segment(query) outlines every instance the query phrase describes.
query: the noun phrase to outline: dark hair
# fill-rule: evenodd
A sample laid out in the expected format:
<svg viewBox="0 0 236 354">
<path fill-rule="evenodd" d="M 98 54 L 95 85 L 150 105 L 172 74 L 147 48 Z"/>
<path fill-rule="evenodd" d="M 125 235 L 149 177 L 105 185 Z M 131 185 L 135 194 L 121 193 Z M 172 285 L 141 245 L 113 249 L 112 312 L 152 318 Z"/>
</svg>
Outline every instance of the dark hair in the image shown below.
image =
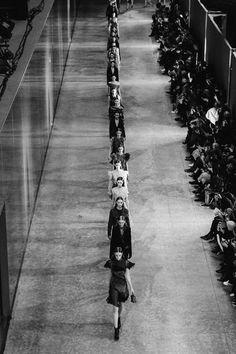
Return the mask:
<svg viewBox="0 0 236 354">
<path fill-rule="evenodd" d="M 116 203 L 118 200 L 122 200 L 124 202 L 123 198 L 120 196 L 116 198 Z"/>
<path fill-rule="evenodd" d="M 123 186 L 124 188 L 125 184 L 123 177 L 118 177 L 116 181 L 116 186 L 118 186 L 118 182 L 117 184 L 118 181 L 122 181 L 122 188 Z M 122 197 L 122 199 L 123 199 L 123 198 Z"/>
<path fill-rule="evenodd" d="M 116 261 L 115 253 L 117 252 L 121 252 L 122 254 L 122 258 L 120 259 L 124 259 L 124 255 L 122 247 L 115 247 L 112 251 L 111 260 Z"/>
<path fill-rule="evenodd" d="M 123 253 L 122 247 L 116 247 L 113 252 L 114 253 L 119 252 Z"/>
</svg>

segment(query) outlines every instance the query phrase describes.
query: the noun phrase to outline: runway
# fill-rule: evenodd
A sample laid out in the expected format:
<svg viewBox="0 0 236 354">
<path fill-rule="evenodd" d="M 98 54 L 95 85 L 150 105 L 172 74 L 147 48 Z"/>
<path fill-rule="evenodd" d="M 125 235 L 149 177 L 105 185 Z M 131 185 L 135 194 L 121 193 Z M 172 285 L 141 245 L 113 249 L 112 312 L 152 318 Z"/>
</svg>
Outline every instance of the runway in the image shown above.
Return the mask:
<svg viewBox="0 0 236 354">
<path fill-rule="evenodd" d="M 236 344 L 236 317 L 226 292 L 217 280 L 215 271 L 218 261 L 211 256 L 209 244 L 204 244 L 198 237 L 208 232 L 212 218 L 212 211 L 195 202 L 186 172 L 185 149 L 182 143 L 186 134 L 185 128 L 180 128 L 174 119 L 166 91 L 168 87 L 168 77 L 161 74 L 157 61 L 157 45 L 149 36 L 153 8 L 144 8 L 141 1 L 135 2 L 134 9 L 126 12 L 124 3 L 119 17 L 121 57 L 120 84 L 125 113 L 126 149 L 131 155 L 129 163 L 129 197 L 132 222 L 133 256 L 132 261 L 136 264 L 131 274 L 138 303 L 126 302 L 123 316 L 121 336 L 119 342 L 113 341 L 112 307 L 105 302 L 108 291 L 109 273 L 103 266 L 109 254 L 109 242 L 106 235 L 106 229 L 111 202 L 107 196 L 108 171 L 111 167 L 108 162 L 109 139 L 108 132 L 106 69 L 107 22 L 105 16 L 106 2 L 88 0 L 81 3 L 63 82 L 60 98 L 30 234 L 5 350 L 6 354 L 73 353 L 77 354 L 104 353 L 155 354 L 234 353 Z"/>
</svg>

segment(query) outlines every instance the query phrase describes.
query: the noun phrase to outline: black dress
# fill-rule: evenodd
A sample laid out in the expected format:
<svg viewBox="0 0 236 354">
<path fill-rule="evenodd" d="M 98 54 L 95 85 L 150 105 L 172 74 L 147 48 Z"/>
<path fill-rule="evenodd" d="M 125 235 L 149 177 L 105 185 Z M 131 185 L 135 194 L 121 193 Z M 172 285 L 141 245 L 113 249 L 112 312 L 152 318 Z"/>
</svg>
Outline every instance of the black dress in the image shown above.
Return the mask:
<svg viewBox="0 0 236 354">
<path fill-rule="evenodd" d="M 114 253 L 115 248 L 120 247 L 122 248 L 125 260 L 126 259 L 128 259 L 132 257 L 131 235 L 131 231 L 130 227 L 126 226 L 124 226 L 123 230 L 123 234 L 118 224 L 117 226 L 113 227 L 112 232 L 111 240 L 110 245 L 110 258 L 111 258 L 113 253 Z"/>
<path fill-rule="evenodd" d="M 119 260 L 119 261 L 115 259 L 111 259 L 106 262 L 104 266 L 106 268 L 110 268 L 111 270 L 111 276 L 109 288 L 109 295 L 106 301 L 110 304 L 115 305 L 113 306 L 119 307 L 119 306 L 121 302 L 125 302 L 127 300 L 129 296 L 129 292 L 125 274 L 127 268 L 129 269 L 131 268 L 136 264 L 131 262 L 124 259 Z"/>
</svg>

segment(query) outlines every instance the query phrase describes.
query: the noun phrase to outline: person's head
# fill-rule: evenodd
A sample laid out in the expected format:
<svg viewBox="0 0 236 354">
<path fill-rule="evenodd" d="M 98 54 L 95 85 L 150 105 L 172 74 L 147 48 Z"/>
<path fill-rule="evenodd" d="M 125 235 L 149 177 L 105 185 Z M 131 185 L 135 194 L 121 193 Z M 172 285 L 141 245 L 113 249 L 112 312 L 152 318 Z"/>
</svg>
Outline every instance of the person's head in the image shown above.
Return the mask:
<svg viewBox="0 0 236 354">
<path fill-rule="evenodd" d="M 119 188 L 123 186 L 124 181 L 122 177 L 118 177 L 117 180 L 117 185 Z"/>
<path fill-rule="evenodd" d="M 116 97 L 117 93 L 117 91 L 114 87 L 111 91 L 111 97 L 114 97 L 112 98 Z"/>
<path fill-rule="evenodd" d="M 119 227 L 122 228 L 124 227 L 125 223 L 126 223 L 125 218 L 124 216 L 120 216 L 117 222 L 118 222 Z"/>
<path fill-rule="evenodd" d="M 117 100 L 116 98 L 114 102 L 116 107 L 120 107 L 120 101 L 117 97 Z"/>
<path fill-rule="evenodd" d="M 231 244 L 236 250 L 236 238 L 232 238 L 231 240 Z"/>
<path fill-rule="evenodd" d="M 121 167 L 121 161 L 119 160 L 115 160 L 114 165 L 115 169 L 120 169 Z"/>
<path fill-rule="evenodd" d="M 228 246 L 228 240 L 224 238 L 222 238 L 221 241 L 221 245 L 225 248 L 229 247 Z"/>
<path fill-rule="evenodd" d="M 118 147 L 118 152 L 119 154 L 123 154 L 124 150 L 123 146 L 122 145 Z"/>
<path fill-rule="evenodd" d="M 120 138 L 122 134 L 121 130 L 117 130 L 116 133 L 117 138 Z"/>
<path fill-rule="evenodd" d="M 115 57 L 114 53 L 110 52 L 109 53 L 109 60 L 110 62 L 114 62 L 115 61 Z"/>
<path fill-rule="evenodd" d="M 117 89 L 118 85 L 119 86 L 116 80 L 116 76 L 114 74 L 111 78 L 112 86 L 113 88 Z M 117 87 L 114 87 L 115 86 Z"/>
<path fill-rule="evenodd" d="M 231 220 L 227 220 L 229 221 L 226 221 L 226 225 L 228 230 L 230 231 L 234 231 L 236 227 L 236 225 L 235 221 Z"/>
<path fill-rule="evenodd" d="M 221 200 L 222 198 L 220 193 L 215 193 L 214 196 L 214 200 L 217 201 Z"/>
<path fill-rule="evenodd" d="M 123 251 L 121 247 L 116 247 L 114 251 L 114 255 L 115 259 L 119 261 L 120 260 L 121 260 L 123 255 Z"/>
<path fill-rule="evenodd" d="M 124 201 L 123 203 L 123 198 L 122 197 L 118 197 L 116 200 L 116 206 L 119 210 L 120 209 L 123 207 Z"/>
</svg>

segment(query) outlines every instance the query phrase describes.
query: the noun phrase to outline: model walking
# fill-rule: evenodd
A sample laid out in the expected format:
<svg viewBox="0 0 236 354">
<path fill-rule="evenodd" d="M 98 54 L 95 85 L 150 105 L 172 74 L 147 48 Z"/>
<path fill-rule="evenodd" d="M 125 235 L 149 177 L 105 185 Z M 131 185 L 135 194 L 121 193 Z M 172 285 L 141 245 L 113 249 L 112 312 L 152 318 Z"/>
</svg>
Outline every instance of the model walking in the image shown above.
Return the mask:
<svg viewBox="0 0 236 354">
<path fill-rule="evenodd" d="M 114 333 L 114 339 L 119 341 L 119 330 L 121 326 L 121 321 L 122 305 L 129 297 L 129 293 L 131 296 L 131 302 L 136 302 L 136 298 L 134 294 L 134 290 L 132 284 L 129 269 L 131 269 L 135 264 L 127 260 L 123 256 L 123 252 L 121 247 L 117 247 L 110 260 L 107 261 L 103 267 L 111 269 L 111 276 L 109 286 L 109 295 L 106 302 L 113 305 L 113 311 Z"/>
<path fill-rule="evenodd" d="M 132 256 L 132 251 L 131 234 L 131 230 L 128 226 L 127 224 L 124 216 L 120 216 L 118 220 L 117 221 L 117 225 L 113 227 L 110 245 L 110 257 L 111 259 L 112 255 L 117 247 L 121 247 L 123 251 L 123 255 L 125 259 L 130 259 Z"/>
</svg>

